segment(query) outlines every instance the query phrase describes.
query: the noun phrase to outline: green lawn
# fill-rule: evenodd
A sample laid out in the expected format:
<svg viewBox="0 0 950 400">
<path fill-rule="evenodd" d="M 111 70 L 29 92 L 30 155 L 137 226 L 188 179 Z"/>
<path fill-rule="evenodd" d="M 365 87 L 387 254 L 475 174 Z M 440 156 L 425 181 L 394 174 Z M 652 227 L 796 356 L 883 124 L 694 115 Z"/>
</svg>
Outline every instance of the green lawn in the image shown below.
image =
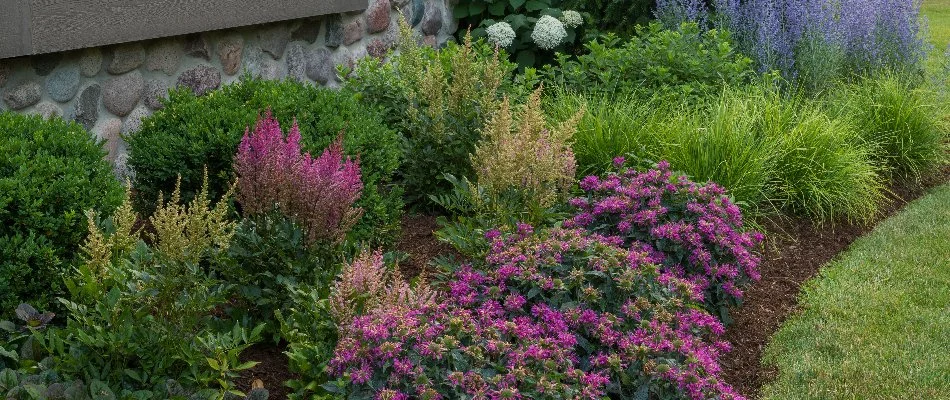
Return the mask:
<svg viewBox="0 0 950 400">
<path fill-rule="evenodd" d="M 877 227 L 871 234 L 856 241 L 850 250 L 825 267 L 820 276 L 809 283 L 800 300 L 803 311 L 786 322 L 773 338 L 766 352 L 765 362 L 778 366 L 779 377 L 762 391 L 764 399 L 950 399 L 950 184 L 940 187 Z"/>
<path fill-rule="evenodd" d="M 939 51 L 945 50 L 950 42 L 950 0 L 924 0 L 922 7 L 923 14 L 926 15 L 929 21 L 929 26 L 931 41 Z"/>
</svg>

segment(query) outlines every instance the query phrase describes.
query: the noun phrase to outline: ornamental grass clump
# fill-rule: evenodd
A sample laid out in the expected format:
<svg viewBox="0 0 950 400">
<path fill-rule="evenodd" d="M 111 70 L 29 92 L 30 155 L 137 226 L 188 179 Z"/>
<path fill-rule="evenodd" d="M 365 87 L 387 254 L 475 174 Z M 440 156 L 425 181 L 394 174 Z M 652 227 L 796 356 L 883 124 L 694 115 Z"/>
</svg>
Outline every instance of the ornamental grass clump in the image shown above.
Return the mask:
<svg viewBox="0 0 950 400">
<path fill-rule="evenodd" d="M 339 243 L 362 214 L 362 209 L 353 206 L 363 190 L 360 167 L 357 161 L 343 156 L 341 136 L 317 158 L 301 152 L 299 128 L 295 122 L 285 138 L 278 121 L 268 112 L 257 124 L 253 133 L 247 130 L 239 146 L 235 161 L 235 170 L 238 175 L 237 199 L 245 215 L 252 216 L 264 215 L 275 210 L 298 223 L 305 231 L 310 242 Z"/>
<path fill-rule="evenodd" d="M 602 235 L 618 238 L 626 248 L 645 252 L 655 259 L 663 271 L 688 281 L 702 294 L 701 299 L 709 311 L 728 321 L 728 307 L 742 303 L 743 288 L 751 282 L 759 279 L 758 265 L 760 260 L 754 251 L 764 238 L 759 232 L 745 232 L 740 209 L 726 197 L 724 189 L 713 183 L 699 185 L 682 176 L 674 176 L 666 162 L 661 162 L 657 169 L 642 173 L 628 168 L 601 178 L 591 176 L 584 178 L 579 185 L 586 195 L 571 200 L 571 204 L 577 208 L 577 214 L 564 223 L 564 227 L 582 227 Z M 622 166 L 623 160 L 618 158 L 617 163 Z"/>
<path fill-rule="evenodd" d="M 620 249 L 613 240 L 579 230 L 556 229 L 534 233 L 532 227 L 522 224 L 516 234 L 503 238 L 495 231 L 488 235 L 493 247 L 483 267 L 461 266 L 447 283 L 445 302 L 406 310 L 369 312 L 354 319 L 348 334 L 341 338 L 329 367 L 334 375 L 348 377 L 350 398 L 408 399 L 473 398 L 601 399 L 606 396 L 626 398 L 701 399 L 741 399 L 719 376 L 718 357 L 729 345 L 711 339 L 722 333 L 724 327 L 713 317 L 691 305 L 702 296 L 691 283 L 659 271 L 648 252 Z"/>
</svg>

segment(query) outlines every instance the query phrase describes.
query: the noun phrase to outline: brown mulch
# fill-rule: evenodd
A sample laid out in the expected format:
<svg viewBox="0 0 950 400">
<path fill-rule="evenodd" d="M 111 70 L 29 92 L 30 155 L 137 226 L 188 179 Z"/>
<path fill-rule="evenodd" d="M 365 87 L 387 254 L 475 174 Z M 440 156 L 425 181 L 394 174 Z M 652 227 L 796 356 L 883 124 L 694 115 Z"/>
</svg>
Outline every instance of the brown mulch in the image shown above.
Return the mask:
<svg viewBox="0 0 950 400">
<path fill-rule="evenodd" d="M 428 215 L 408 215 L 403 217 L 401 234 L 396 246 L 396 250 L 408 254 L 407 259 L 400 263 L 400 270 L 405 278 L 414 278 L 429 268 L 428 263 L 435 258 L 446 255 L 457 256 L 459 255 L 451 245 L 441 242 L 434 236 L 434 232 L 439 229 L 436 216 Z"/>
<path fill-rule="evenodd" d="M 820 226 L 803 219 L 791 219 L 766 223 L 765 229 L 771 236 L 765 250 L 760 268 L 762 279 L 746 290 L 743 305 L 731 312 L 734 322 L 727 329 L 723 338 L 732 344 L 733 350 L 722 358 L 723 378 L 747 398 L 756 398 L 762 385 L 774 379 L 778 372 L 775 368 L 764 366 L 760 363 L 763 351 L 771 337 L 787 317 L 797 309 L 799 293 L 803 284 L 818 274 L 820 268 L 848 248 L 853 241 L 872 230 L 877 223 L 901 210 L 907 203 L 923 195 L 930 189 L 950 180 L 950 168 L 944 168 L 937 173 L 918 182 L 902 182 L 891 185 L 888 202 L 874 220 L 865 224 L 842 223 Z"/>
<path fill-rule="evenodd" d="M 283 346 L 276 346 L 272 343 L 258 343 L 241 353 L 241 362 L 258 361 L 258 365 L 242 372 L 240 377 L 236 381 L 238 389 L 246 393 L 251 390 L 252 385 L 255 380 L 260 380 L 269 393 L 269 399 L 286 399 L 291 390 L 283 384 L 288 380 L 300 378 L 288 370 L 289 360 L 284 353 L 285 349 Z"/>
</svg>

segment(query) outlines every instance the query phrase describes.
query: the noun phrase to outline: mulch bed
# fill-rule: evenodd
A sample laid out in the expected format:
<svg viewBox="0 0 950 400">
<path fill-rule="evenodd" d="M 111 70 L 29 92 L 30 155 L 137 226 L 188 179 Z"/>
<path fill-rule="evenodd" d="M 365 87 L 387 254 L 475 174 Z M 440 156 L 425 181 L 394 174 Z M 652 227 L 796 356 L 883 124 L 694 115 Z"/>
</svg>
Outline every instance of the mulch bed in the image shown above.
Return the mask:
<svg viewBox="0 0 950 400">
<path fill-rule="evenodd" d="M 804 283 L 818 274 L 820 268 L 848 248 L 853 241 L 871 231 L 877 223 L 901 210 L 907 203 L 922 196 L 930 189 L 950 180 L 950 168 L 944 168 L 937 173 L 918 182 L 899 182 L 891 185 L 888 201 L 878 216 L 871 223 L 861 224 L 841 223 L 821 226 L 806 220 L 796 219 L 769 222 L 764 226 L 770 235 L 760 267 L 762 279 L 746 290 L 743 305 L 730 313 L 735 322 L 728 327 L 723 338 L 732 344 L 733 350 L 722 358 L 723 378 L 747 398 L 757 398 L 762 386 L 775 378 L 778 372 L 775 368 L 763 366 L 760 362 L 764 350 L 769 340 L 789 315 L 797 310 L 799 292 Z"/>
<path fill-rule="evenodd" d="M 909 202 L 925 194 L 929 189 L 950 180 L 950 166 L 919 182 L 896 183 L 891 186 L 888 201 L 877 218 L 867 224 L 840 223 L 832 225 L 817 225 L 805 219 L 788 219 L 766 222 L 765 228 L 770 234 L 760 267 L 762 279 L 747 289 L 743 306 L 731 311 L 734 322 L 727 329 L 723 339 L 733 344 L 733 350 L 722 357 L 723 378 L 746 397 L 756 398 L 761 387 L 776 376 L 777 371 L 760 364 L 762 353 L 770 338 L 788 316 L 796 309 L 801 286 L 816 275 L 821 267 L 847 248 L 856 239 L 872 230 L 875 224 L 899 211 Z M 435 217 L 426 215 L 411 215 L 403 218 L 401 235 L 395 249 L 408 255 L 400 265 L 400 270 L 406 278 L 418 276 L 427 269 L 430 260 L 445 255 L 459 255 L 452 247 L 437 240 L 432 233 L 439 228 Z M 282 385 L 284 381 L 297 377 L 287 369 L 288 361 L 283 348 L 267 344 L 257 344 L 242 354 L 242 361 L 254 360 L 262 363 L 242 374 L 238 381 L 240 390 L 249 390 L 254 379 L 260 379 L 269 391 L 271 399 L 285 399 L 290 390 Z"/>
</svg>

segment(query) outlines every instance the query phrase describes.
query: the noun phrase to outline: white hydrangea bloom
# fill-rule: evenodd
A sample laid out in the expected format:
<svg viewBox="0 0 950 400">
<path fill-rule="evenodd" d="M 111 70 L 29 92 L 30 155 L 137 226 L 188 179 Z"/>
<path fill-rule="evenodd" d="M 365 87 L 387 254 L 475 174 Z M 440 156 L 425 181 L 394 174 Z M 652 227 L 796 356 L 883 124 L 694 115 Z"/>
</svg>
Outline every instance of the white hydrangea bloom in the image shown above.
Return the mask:
<svg viewBox="0 0 950 400">
<path fill-rule="evenodd" d="M 567 10 L 562 13 L 561 21 L 567 26 L 571 28 L 576 28 L 583 24 L 583 19 L 580 13 L 576 11 L 572 10 Z"/>
<path fill-rule="evenodd" d="M 550 50 L 557 46 L 568 36 L 565 28 L 561 21 L 551 16 L 545 15 L 538 19 L 531 35 L 532 39 L 541 49 Z"/>
<path fill-rule="evenodd" d="M 487 32 L 489 42 L 500 47 L 505 48 L 511 46 L 516 36 L 516 34 L 512 27 L 506 22 L 498 22 L 486 28 L 486 34 Z"/>
</svg>

